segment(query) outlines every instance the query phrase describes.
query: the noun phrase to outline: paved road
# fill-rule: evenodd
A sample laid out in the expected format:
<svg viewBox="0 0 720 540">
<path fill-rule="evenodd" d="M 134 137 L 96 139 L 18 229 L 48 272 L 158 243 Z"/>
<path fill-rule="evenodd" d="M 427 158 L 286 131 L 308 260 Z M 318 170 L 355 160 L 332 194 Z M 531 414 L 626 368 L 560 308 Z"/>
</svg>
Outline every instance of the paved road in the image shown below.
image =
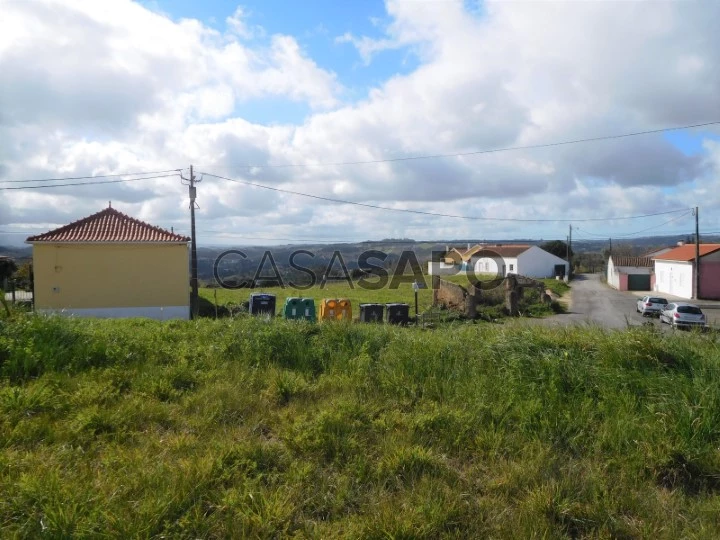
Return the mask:
<svg viewBox="0 0 720 540">
<path fill-rule="evenodd" d="M 669 325 L 662 325 L 656 317 L 644 317 L 636 312 L 636 306 L 639 293 L 625 292 L 618 291 L 601 282 L 599 274 L 579 274 L 572 281 L 571 297 L 568 313 L 534 321 L 544 325 L 558 325 L 591 324 L 613 329 L 619 329 L 643 324 L 651 321 L 659 328 L 670 330 Z M 700 300 L 698 303 L 706 314 L 711 325 L 720 327 L 720 302 Z"/>
<path fill-rule="evenodd" d="M 568 325 L 573 324 L 594 324 L 609 328 L 626 328 L 628 324 L 639 325 L 649 320 L 636 313 L 636 304 L 637 298 L 624 292 L 618 291 L 609 287 L 600 281 L 600 274 L 581 274 L 575 276 L 572 282 L 571 299 L 568 313 L 545 319 L 548 324 Z"/>
</svg>

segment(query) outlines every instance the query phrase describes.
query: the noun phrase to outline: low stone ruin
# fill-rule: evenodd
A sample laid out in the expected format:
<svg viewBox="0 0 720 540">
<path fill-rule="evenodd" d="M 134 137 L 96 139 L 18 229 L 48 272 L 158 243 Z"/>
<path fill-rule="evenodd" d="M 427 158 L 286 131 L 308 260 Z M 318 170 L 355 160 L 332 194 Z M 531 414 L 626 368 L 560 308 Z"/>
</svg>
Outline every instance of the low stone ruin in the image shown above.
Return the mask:
<svg viewBox="0 0 720 540">
<path fill-rule="evenodd" d="M 437 275 L 433 277 L 433 305 L 441 305 L 448 309 L 458 311 L 468 318 L 477 318 L 477 308 L 483 292 L 481 288 L 471 284 L 467 288 L 441 279 Z M 542 282 L 522 276 L 510 274 L 501 283 L 505 293 L 505 309 L 510 316 L 519 316 L 518 302 L 523 296 L 524 288 L 534 288 L 540 290 L 540 298 L 542 302 L 550 304 L 552 299 Z"/>
</svg>

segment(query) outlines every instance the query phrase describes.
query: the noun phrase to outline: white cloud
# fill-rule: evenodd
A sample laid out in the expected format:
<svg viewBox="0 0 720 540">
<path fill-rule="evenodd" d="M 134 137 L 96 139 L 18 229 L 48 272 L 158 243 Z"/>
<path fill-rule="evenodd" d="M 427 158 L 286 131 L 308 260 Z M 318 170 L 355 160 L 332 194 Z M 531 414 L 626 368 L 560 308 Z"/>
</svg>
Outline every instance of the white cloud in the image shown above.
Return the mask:
<svg viewBox="0 0 720 540">
<path fill-rule="evenodd" d="M 249 17 L 244 7 L 238 6 L 233 14 L 226 18 L 226 23 L 229 29 L 240 38 L 248 40 L 258 37 L 264 37 L 266 33 L 264 28 L 259 25 L 254 25 L 248 24 L 247 20 Z"/>
<path fill-rule="evenodd" d="M 383 49 L 408 49 L 419 58 L 419 66 L 409 74 L 392 76 L 356 103 L 342 103 L 343 87 L 329 66 L 319 66 L 290 35 L 273 35 L 266 40 L 241 7 L 227 18 L 225 33 L 192 20 L 175 21 L 130 2 L 46 2 L 3 2 L 0 29 L 0 174 L 7 178 L 170 168 L 193 162 L 199 169 L 298 191 L 393 206 L 454 214 L 524 218 L 616 216 L 702 204 L 708 225 L 717 229 L 719 154 L 717 143 L 707 142 L 700 153 L 685 155 L 660 134 L 591 143 L 451 158 L 348 166 L 253 168 L 249 165 L 361 161 L 546 143 L 720 119 L 717 90 L 720 85 L 720 36 L 713 23 L 720 15 L 720 3 L 489 2 L 482 13 L 469 12 L 462 1 L 430 2 L 387 1 L 389 23 L 378 38 L 345 34 L 336 41 L 352 43 L 370 69 Z M 428 238 L 565 235 L 566 223 L 532 226 L 433 218 L 344 206 L 206 179 L 199 190 L 203 228 L 262 236 L 294 237 L 371 238 L 394 236 Z M 90 214 L 111 197 L 147 218 L 183 222 L 187 201 L 177 179 L 66 192 L 6 195 L 12 204 L 0 202 L 0 223 L 46 222 L 46 208 L 59 200 L 64 208 L 54 219 Z M 306 103 L 314 111 L 300 124 L 262 125 L 234 116 L 238 103 L 270 98 Z M 601 230 L 629 231 L 627 222 L 611 222 Z"/>
</svg>

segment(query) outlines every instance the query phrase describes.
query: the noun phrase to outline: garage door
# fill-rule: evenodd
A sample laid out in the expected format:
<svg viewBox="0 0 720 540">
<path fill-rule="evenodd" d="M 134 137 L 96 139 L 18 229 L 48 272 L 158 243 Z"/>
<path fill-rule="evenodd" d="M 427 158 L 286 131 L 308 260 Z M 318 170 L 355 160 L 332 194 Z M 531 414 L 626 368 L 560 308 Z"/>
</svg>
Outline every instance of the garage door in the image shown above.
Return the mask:
<svg viewBox="0 0 720 540">
<path fill-rule="evenodd" d="M 650 274 L 628 274 L 628 290 L 643 291 L 650 291 Z"/>
</svg>

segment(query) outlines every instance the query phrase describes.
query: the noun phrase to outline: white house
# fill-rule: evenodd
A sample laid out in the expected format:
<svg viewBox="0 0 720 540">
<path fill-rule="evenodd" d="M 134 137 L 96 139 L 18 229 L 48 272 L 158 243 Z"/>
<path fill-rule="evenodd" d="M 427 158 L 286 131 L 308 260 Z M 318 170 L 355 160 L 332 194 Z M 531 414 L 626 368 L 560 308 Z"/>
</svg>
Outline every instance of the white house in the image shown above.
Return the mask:
<svg viewBox="0 0 720 540">
<path fill-rule="evenodd" d="M 611 255 L 608 260 L 607 267 L 607 283 L 614 288 L 623 291 L 634 290 L 651 291 L 652 282 L 653 260 L 649 257 L 635 257 Z"/>
<path fill-rule="evenodd" d="M 508 244 L 482 244 L 465 251 L 451 249 L 441 261 L 429 264 L 428 270 L 431 275 L 444 275 L 471 272 L 478 274 L 489 274 L 505 276 L 509 274 L 519 274 L 527 277 L 540 278 L 568 275 L 568 262 L 536 246 Z"/>
<path fill-rule="evenodd" d="M 720 298 L 720 244 L 700 244 L 699 248 L 700 258 L 700 292 L 696 295 L 694 278 L 695 250 L 695 244 L 685 244 L 654 257 L 655 271 L 655 280 L 654 291 L 687 299 L 696 298 L 716 299 Z"/>
</svg>

